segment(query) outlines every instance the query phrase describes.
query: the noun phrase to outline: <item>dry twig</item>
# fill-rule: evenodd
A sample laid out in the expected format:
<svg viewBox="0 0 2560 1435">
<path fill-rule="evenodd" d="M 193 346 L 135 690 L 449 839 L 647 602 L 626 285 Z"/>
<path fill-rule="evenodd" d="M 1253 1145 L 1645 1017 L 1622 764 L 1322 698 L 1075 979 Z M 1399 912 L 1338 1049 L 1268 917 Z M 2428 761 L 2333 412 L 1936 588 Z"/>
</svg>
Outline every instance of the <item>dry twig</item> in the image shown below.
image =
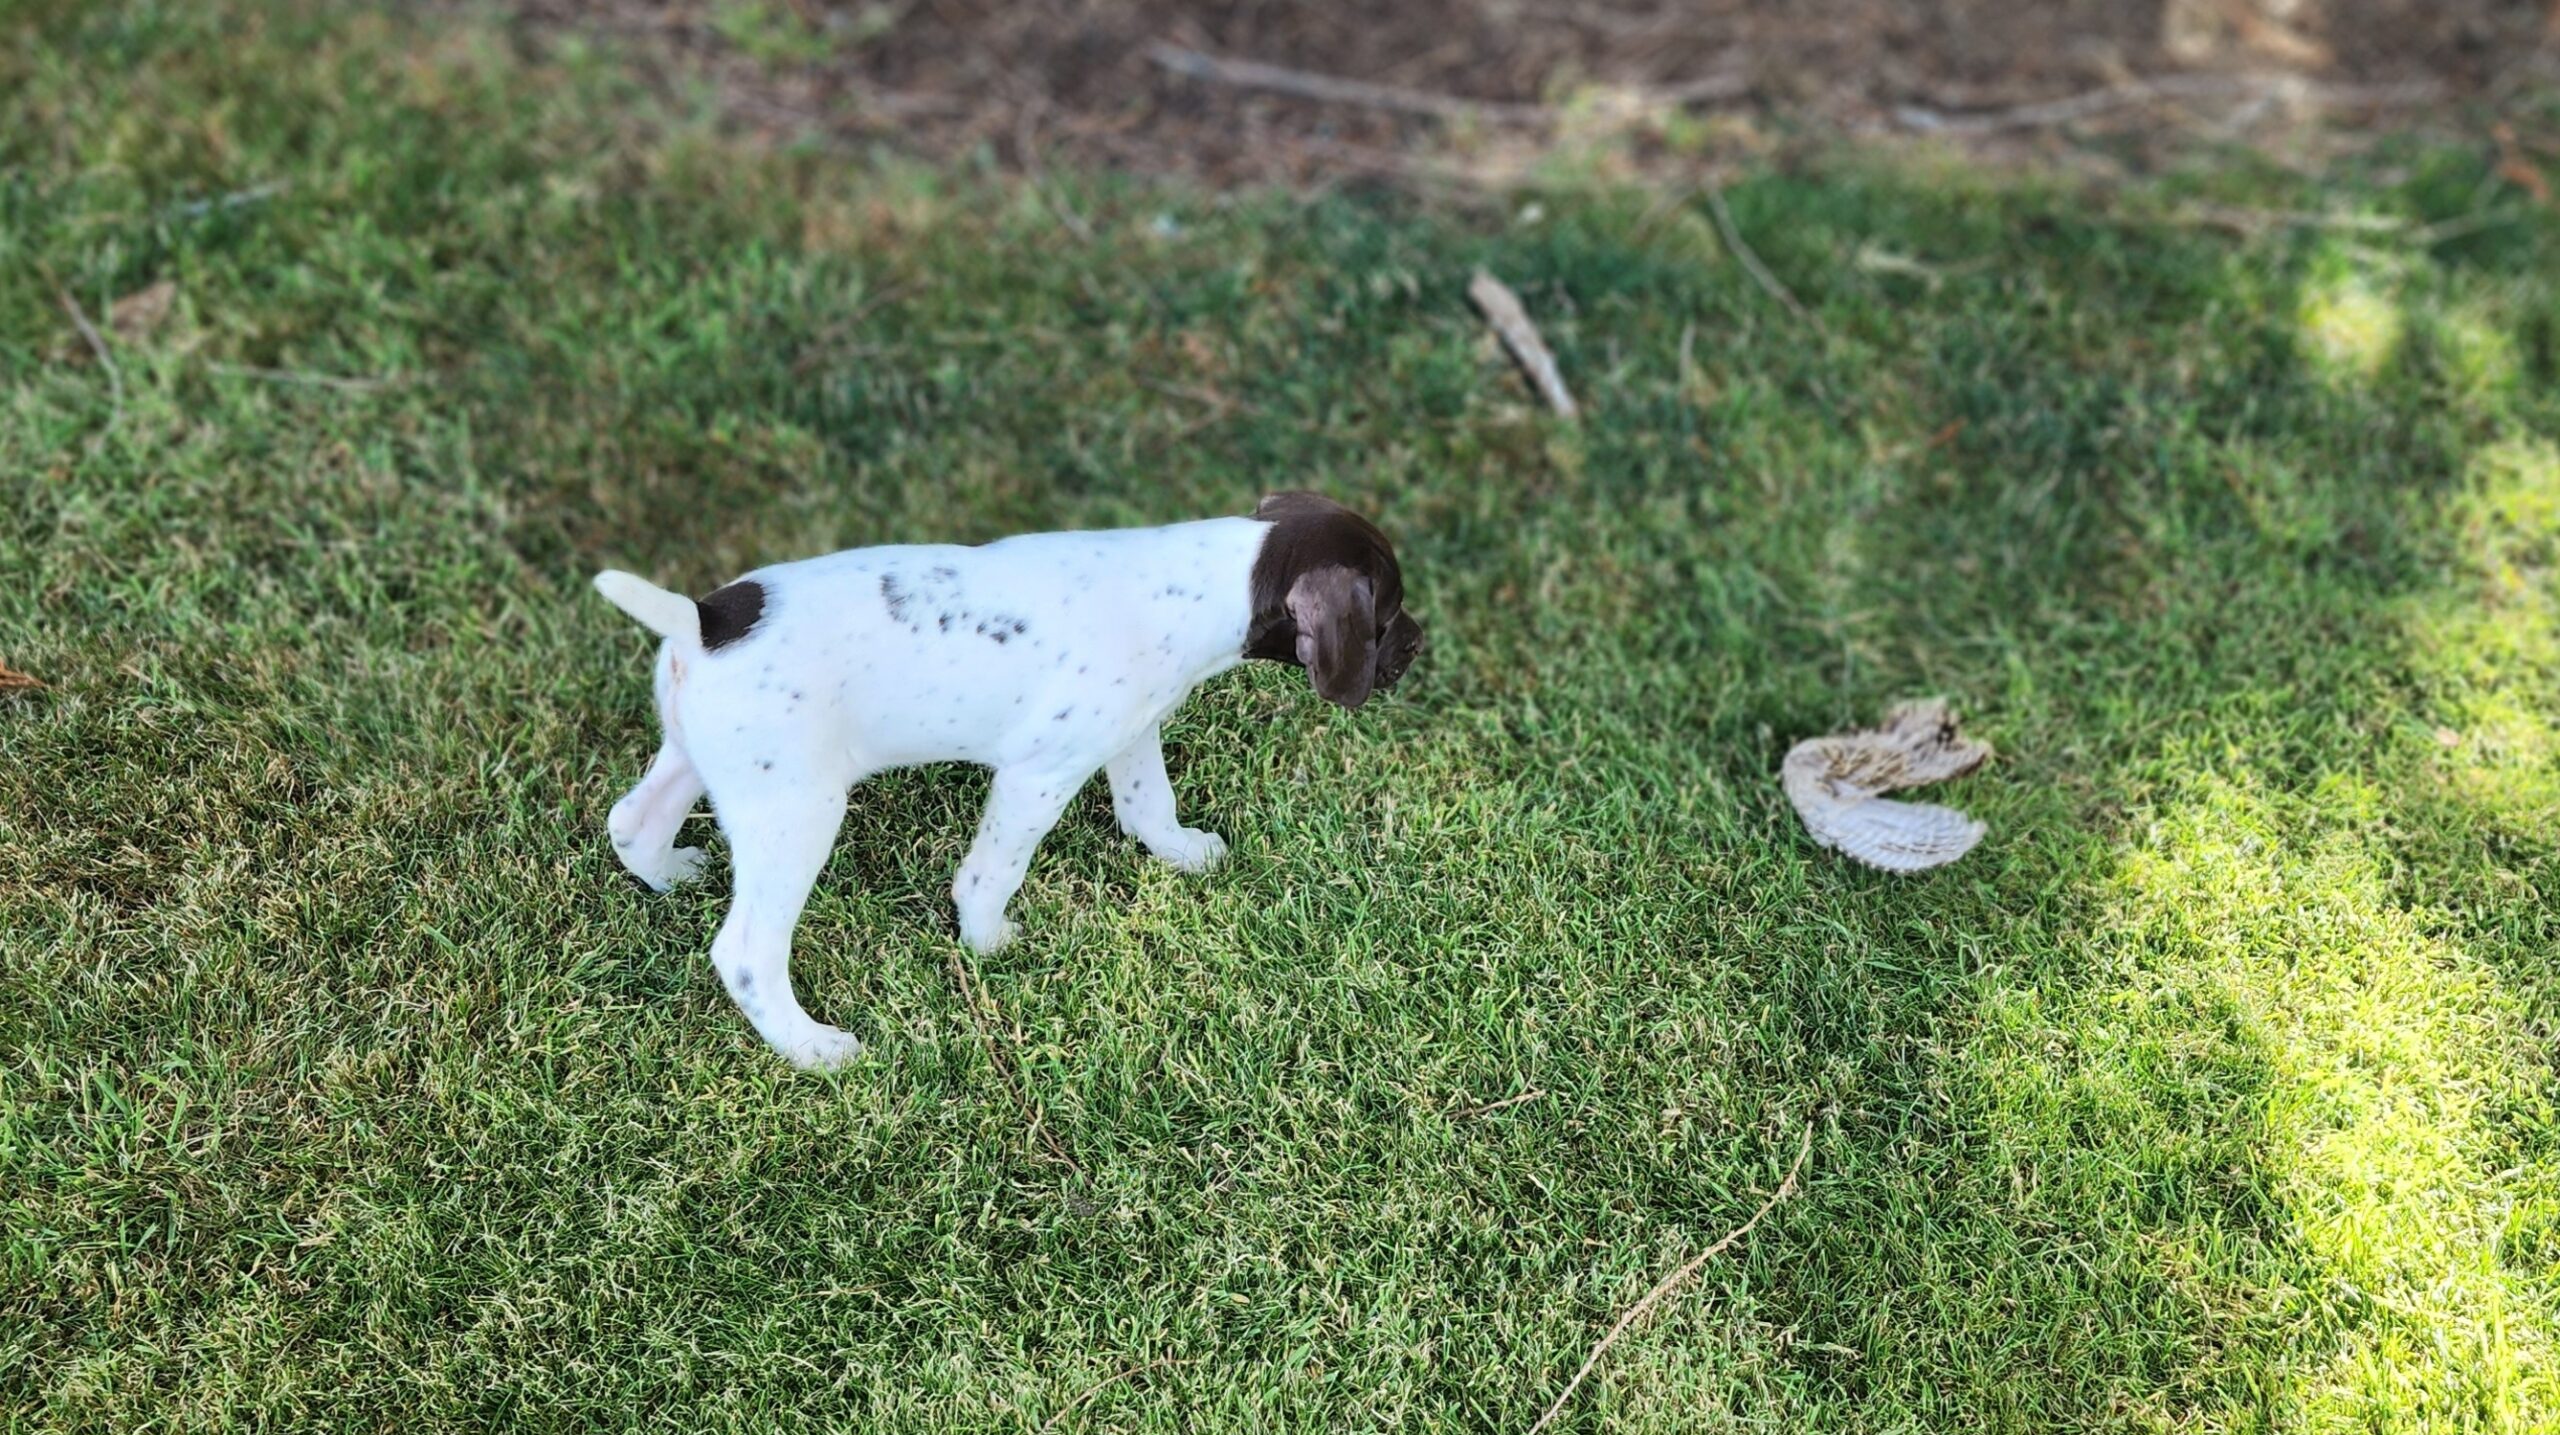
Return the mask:
<svg viewBox="0 0 2560 1435">
<path fill-rule="evenodd" d="M 48 686 L 42 680 L 31 674 L 11 668 L 5 661 L 0 661 L 0 692 L 8 691 L 40 689 Z"/>
<path fill-rule="evenodd" d="M 2063 125 L 2121 109 L 2168 100 L 2294 100 L 2313 105 L 2335 107 L 2392 107 L 2428 103 L 2441 97 L 2442 87 L 2432 82 L 2361 86 L 2318 83 L 2286 71 L 2236 74 L 2180 74 L 2133 80 L 2072 96 L 1979 113 L 1953 114 L 1917 104 L 1898 107 L 1893 117 L 1904 127 L 1918 132 L 1971 135 Z"/>
<path fill-rule="evenodd" d="M 980 1008 L 980 989 L 971 981 L 966 964 L 955 947 L 951 954 L 951 968 L 959 987 L 963 1002 L 980 1037 L 988 1060 L 1026 1123 L 1063 1164 L 1081 1174 L 1082 1169 L 1046 1124 L 1043 1114 L 1025 1098 L 1008 1064 L 1000 1054 Z M 993 1007 L 992 996 L 984 999 L 989 1008 Z"/>
<path fill-rule="evenodd" d="M 1033 190 L 1062 225 L 1081 241 L 1089 243 L 1094 239 L 1094 229 L 1052 181 L 1040 157 L 1037 133 L 1037 119 L 1048 108 L 1045 96 L 1035 96 L 1018 109 L 1015 138 L 1017 157 Z"/>
<path fill-rule="evenodd" d="M 1479 268 L 1472 279 L 1467 293 L 1551 408 L 1563 418 L 1575 419 L 1579 411 L 1563 380 L 1555 360 L 1515 293 L 1488 272 Z"/>
<path fill-rule="evenodd" d="M 1149 46 L 1147 58 L 1166 71 L 1202 82 L 1290 95 L 1295 97 L 1449 120 L 1533 125 L 1553 122 L 1559 112 L 1545 104 L 1476 100 L 1271 65 L 1253 61 L 1217 57 L 1164 41 Z M 1637 91 L 1639 101 L 1668 108 L 1740 97 L 1750 90 L 1748 75 L 1735 71 L 1708 75 L 1664 87 Z"/>
<path fill-rule="evenodd" d="M 1532 1088 L 1510 1097 L 1453 1113 L 1451 1120 L 1474 1118 L 1539 1099 L 1546 1094 L 1541 1088 Z"/>
<path fill-rule="evenodd" d="M 120 372 L 104 340 L 68 289 L 59 292 L 59 301 L 92 352 L 105 370 L 111 384 L 111 413 L 105 429 L 101 433 L 111 430 L 120 422 L 124 405 L 124 388 Z"/>
<path fill-rule="evenodd" d="M 2209 228 L 2221 229 L 2247 237 L 2255 237 L 2278 228 L 2298 228 L 2363 233 L 2396 233 L 2409 228 L 2405 220 L 2390 216 L 2291 210 L 2262 210 L 2200 203 L 2186 208 L 2172 216 L 2174 221 Z"/>
<path fill-rule="evenodd" d="M 1147 57 L 1162 69 L 1194 80 L 1240 88 L 1259 89 L 1309 99 L 1446 119 L 1523 123 L 1541 123 L 1549 116 L 1545 105 L 1478 101 L 1240 60 L 1221 58 L 1162 41 L 1149 46 Z"/>
<path fill-rule="evenodd" d="M 1160 1357 L 1155 1360 L 1121 1370 L 1091 1386 L 1046 1421 L 1041 1428 L 1045 1431 L 1055 1427 L 1100 1392 L 1111 1385 L 1177 1362 L 1171 1357 Z"/>
<path fill-rule="evenodd" d="M 1649 1311 L 1661 1298 L 1707 1262 L 1753 1230 L 1776 1205 L 1796 1191 L 1798 1179 L 1810 1153 L 1813 1125 L 1809 1121 L 1803 1133 L 1799 1154 L 1783 1182 L 1744 1223 L 1656 1284 L 1646 1295 L 1621 1316 L 1592 1351 L 1580 1369 L 1528 1433 L 1537 1435 L 1551 1424 L 1606 1351 L 1630 1325 Z"/>
<path fill-rule="evenodd" d="M 196 219 L 218 211 L 225 211 L 264 201 L 285 194 L 292 186 L 292 180 L 274 180 L 210 198 L 184 202 L 170 207 L 165 213 L 166 217 L 177 219 Z"/>
<path fill-rule="evenodd" d="M 1765 265 L 1742 237 L 1732 217 L 1720 187 L 1711 181 L 1704 186 L 1704 193 L 1719 232 L 1727 246 L 1755 281 L 1794 316 L 1819 331 L 1822 325 Z"/>
<path fill-rule="evenodd" d="M 364 378 L 330 375 L 311 372 L 217 362 L 210 362 L 205 366 L 211 371 L 270 382 L 331 388 L 351 392 L 372 392 L 396 386 L 405 381 L 399 378 Z"/>
</svg>

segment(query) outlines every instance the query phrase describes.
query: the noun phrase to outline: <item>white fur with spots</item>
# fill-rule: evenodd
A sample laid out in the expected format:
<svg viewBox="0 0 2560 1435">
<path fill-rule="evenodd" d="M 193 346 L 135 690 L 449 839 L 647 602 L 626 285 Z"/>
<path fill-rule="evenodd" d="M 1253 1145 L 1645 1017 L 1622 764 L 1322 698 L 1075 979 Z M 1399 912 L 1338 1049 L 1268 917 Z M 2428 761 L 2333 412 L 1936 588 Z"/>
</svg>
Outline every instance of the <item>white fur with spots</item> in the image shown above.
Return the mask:
<svg viewBox="0 0 2560 1435">
<path fill-rule="evenodd" d="M 977 835 L 952 884 L 961 939 L 982 953 L 1002 947 L 1016 931 L 1004 914 L 1037 847 L 1090 776 L 1107 767 L 1118 824 L 1157 857 L 1188 873 L 1213 868 L 1228 850 L 1219 836 L 1180 825 L 1159 744 L 1159 727 L 1198 683 L 1239 663 L 1252 617 L 1249 577 L 1270 523 L 1230 517 L 1157 528 L 1025 535 L 980 546 L 869 547 L 747 573 L 763 592 L 762 614 L 742 637 L 705 649 L 692 601 L 622 572 L 598 576 L 603 594 L 664 637 L 654 685 L 664 740 L 646 776 L 613 808 L 607 827 L 624 866 L 659 891 L 698 875 L 703 855 L 674 838 L 706 791 L 733 854 L 735 898 L 713 945 L 713 961 L 730 995 L 773 1049 L 805 1069 L 841 1065 L 861 1049 L 852 1034 L 817 1021 L 799 1006 L 788 972 L 791 941 L 803 905 L 832 847 L 851 788 L 884 769 L 941 761 L 977 762 L 995 773 Z"/>
</svg>

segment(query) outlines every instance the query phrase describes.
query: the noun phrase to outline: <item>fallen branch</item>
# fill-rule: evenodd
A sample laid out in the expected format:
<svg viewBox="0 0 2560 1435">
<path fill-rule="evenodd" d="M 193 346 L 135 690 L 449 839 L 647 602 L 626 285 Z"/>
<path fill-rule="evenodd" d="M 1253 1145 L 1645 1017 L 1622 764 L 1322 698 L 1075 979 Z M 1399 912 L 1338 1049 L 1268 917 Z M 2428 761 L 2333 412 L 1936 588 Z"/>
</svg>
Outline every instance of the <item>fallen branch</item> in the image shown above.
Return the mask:
<svg viewBox="0 0 2560 1435">
<path fill-rule="evenodd" d="M 951 954 L 951 969 L 959 986 L 963 1002 L 980 1037 L 988 1060 L 1027 1125 L 1040 1136 L 1052 1153 L 1065 1165 L 1081 1174 L 1082 1169 L 1048 1127 L 1041 1113 L 1027 1101 L 1014 1079 L 1009 1065 L 1000 1055 L 980 1009 L 978 988 L 972 982 L 958 950 L 954 948 Z M 993 1007 L 992 998 L 986 998 L 988 1006 Z"/>
<path fill-rule="evenodd" d="M 47 686 L 43 681 L 31 674 L 11 668 L 5 661 L 0 661 L 0 691 L 43 689 Z"/>
<path fill-rule="evenodd" d="M 1567 419 L 1577 418 L 1578 409 L 1561 376 L 1557 363 L 1515 293 L 1488 272 L 1479 268 L 1472 279 L 1467 293 L 1554 412 Z"/>
<path fill-rule="evenodd" d="M 1776 1205 L 1796 1191 L 1798 1178 L 1809 1156 L 1813 1126 L 1809 1121 L 1802 1138 L 1799 1154 L 1781 1186 L 1767 1198 L 1751 1218 L 1655 1285 L 1643 1298 L 1621 1316 L 1592 1351 L 1580 1369 L 1528 1433 L 1537 1435 L 1551 1424 L 1600 1359 L 1630 1325 L 1650 1310 L 1663 1296 L 1706 1263 L 1754 1229 Z"/>
<path fill-rule="evenodd" d="M 2429 103 L 2442 97 L 2442 87 L 2431 82 L 2363 86 L 2322 84 L 2285 71 L 2236 74 L 2182 74 L 2135 80 L 2071 96 L 1980 113 L 1951 114 L 1925 106 L 1905 105 L 1893 111 L 1896 122 L 1916 132 L 1973 135 L 2063 125 L 2121 109 L 2168 100 L 2291 100 L 2326 107 L 2392 107 Z"/>
<path fill-rule="evenodd" d="M 1044 1432 L 1053 1428 L 1093 1398 L 1097 1393 L 1111 1385 L 1177 1362 L 1171 1357 L 1160 1357 L 1155 1360 L 1122 1370 L 1094 1384 L 1046 1421 L 1041 1428 Z"/>
<path fill-rule="evenodd" d="M 1729 211 L 1720 187 L 1710 181 L 1704 186 L 1704 193 L 1719 232 L 1727 246 L 1759 286 L 1797 318 L 1819 331 L 1822 325 L 1766 266 L 1742 237 Z"/>
<path fill-rule="evenodd" d="M 1276 66 L 1248 60 L 1222 58 L 1162 41 L 1149 46 L 1146 57 L 1166 71 L 1201 82 L 1289 95 L 1300 98 L 1458 121 L 1535 125 L 1553 123 L 1559 112 L 1546 104 L 1477 100 Z M 1671 109 L 1694 103 L 1737 98 L 1750 91 L 1749 75 L 1735 71 L 1715 73 L 1667 86 L 1635 91 L 1640 101 Z"/>
</svg>

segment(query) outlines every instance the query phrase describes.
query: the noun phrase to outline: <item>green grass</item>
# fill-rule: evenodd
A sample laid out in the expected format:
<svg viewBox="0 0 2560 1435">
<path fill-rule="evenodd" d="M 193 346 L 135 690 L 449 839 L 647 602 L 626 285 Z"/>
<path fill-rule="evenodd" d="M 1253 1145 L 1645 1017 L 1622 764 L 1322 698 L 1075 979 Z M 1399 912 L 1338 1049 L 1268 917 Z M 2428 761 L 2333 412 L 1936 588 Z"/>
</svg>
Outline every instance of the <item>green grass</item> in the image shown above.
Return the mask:
<svg viewBox="0 0 2560 1435">
<path fill-rule="evenodd" d="M 312 8 L 36 2 L 0 12 L 0 652 L 49 686 L 0 699 L 0 1427 L 67 1429 L 1525 1430 L 1621 1309 L 1756 1207 L 1813 1127 L 1803 1191 L 1617 1346 L 1561 1422 L 1573 1431 L 2518 1431 L 2560 1429 L 2560 983 L 2552 902 L 2560 818 L 2560 227 L 2463 152 L 2406 144 L 2315 183 L 2238 159 L 2105 195 L 1855 153 L 1731 187 L 1736 220 L 1823 323 L 1793 321 L 1721 252 L 1701 205 L 1551 194 L 1540 216 L 1369 199 L 1235 201 L 1069 178 L 1090 245 L 1020 187 L 864 155 L 748 148 L 635 89 L 610 55 L 520 59 L 478 24 L 429 30 Z M 753 564 L 850 545 L 1221 514 L 1294 484 L 1353 500 L 1397 534 L 1434 645 L 1394 700 L 1345 716 L 1275 669 L 1222 678 L 1167 733 L 1185 816 L 1235 842 L 1231 866 L 1198 882 L 1150 864 L 1090 791 L 1045 847 L 1017 906 L 1027 940 L 971 967 L 1004 1013 L 994 1032 L 1070 1165 L 1025 1125 L 959 1000 L 946 895 L 985 777 L 925 769 L 865 787 L 799 937 L 803 997 L 872 1048 L 840 1079 L 796 1076 L 759 1047 L 706 966 L 723 888 L 655 898 L 619 875 L 601 821 L 652 745 L 643 636 L 583 586 L 607 562 L 701 588 Z M 1772 781 L 1785 746 L 1920 693 L 1950 694 L 2002 756 L 1951 792 L 1993 835 L 1960 866 L 1896 881 L 1812 849 Z M 1589 409 L 1578 432 L 1535 412 L 1461 297 L 1482 262 L 1528 297 Z M 2495 222 L 2440 236 L 2297 228 L 2246 241 L 2171 221 L 2191 201 Z M 66 320 L 168 279 L 166 324 L 113 346 L 121 395 Z M 1936 267 L 1936 281 L 1855 262 L 1867 245 Z M 242 370 L 395 381 L 349 389 Z"/>
</svg>

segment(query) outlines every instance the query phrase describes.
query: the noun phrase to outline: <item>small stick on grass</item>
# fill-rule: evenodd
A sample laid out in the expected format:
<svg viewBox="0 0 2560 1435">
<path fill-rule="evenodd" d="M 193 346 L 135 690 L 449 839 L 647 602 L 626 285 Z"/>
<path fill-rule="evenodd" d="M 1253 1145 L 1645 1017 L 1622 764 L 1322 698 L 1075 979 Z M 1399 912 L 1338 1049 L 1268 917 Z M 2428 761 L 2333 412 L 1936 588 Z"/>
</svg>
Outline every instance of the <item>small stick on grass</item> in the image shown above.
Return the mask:
<svg viewBox="0 0 2560 1435">
<path fill-rule="evenodd" d="M 214 197 L 179 203 L 165 211 L 166 217 L 184 220 L 196 219 L 218 211 L 226 211 L 257 203 L 286 193 L 293 186 L 290 179 L 269 181 Z"/>
<path fill-rule="evenodd" d="M 960 990 L 963 1002 L 980 1037 L 988 1060 L 1025 1122 L 1062 1163 L 1081 1174 L 1082 1169 L 1048 1127 L 1042 1113 L 1026 1100 L 1007 1063 L 1000 1054 L 980 1008 L 979 990 L 970 978 L 966 964 L 955 947 L 951 953 L 951 968 Z M 993 1006 L 992 997 L 986 999 L 988 1007 Z"/>
<path fill-rule="evenodd" d="M 0 691 L 43 689 L 47 686 L 42 680 L 31 674 L 11 668 L 5 661 L 0 661 Z"/>
<path fill-rule="evenodd" d="M 1546 1094 L 1543 1089 L 1532 1088 L 1511 1097 L 1453 1113 L 1451 1120 L 1474 1118 L 1539 1099 Z"/>
<path fill-rule="evenodd" d="M 216 362 L 209 362 L 205 367 L 213 372 L 276 383 L 322 387 L 351 392 L 373 392 L 399 385 L 404 380 L 397 378 L 372 378 L 337 376 L 312 372 Z"/>
<path fill-rule="evenodd" d="M 1538 125 L 1555 121 L 1561 112 L 1545 104 L 1478 100 L 1300 70 L 1246 60 L 1217 57 L 1164 41 L 1149 46 L 1146 57 L 1166 71 L 1202 82 L 1278 93 L 1311 100 L 1434 117 L 1443 120 Z M 1751 78 L 1741 69 L 1731 69 L 1638 92 L 1643 100 L 1665 108 L 1736 99 L 1750 92 Z"/>
<path fill-rule="evenodd" d="M 1600 1359 L 1630 1325 L 1648 1312 L 1661 1298 L 1707 1262 L 1749 1233 L 1775 1206 L 1795 1192 L 1801 1171 L 1809 1156 L 1813 1125 L 1807 1122 L 1799 1154 L 1781 1186 L 1767 1198 L 1750 1219 L 1659 1282 L 1642 1299 L 1621 1316 L 1591 1352 L 1581 1368 L 1528 1433 L 1537 1435 L 1553 1422 Z"/>
<path fill-rule="evenodd" d="M 1727 246 L 1759 286 L 1797 318 L 1819 331 L 1822 325 L 1765 265 L 1742 237 L 1731 215 L 1720 186 L 1708 181 L 1704 188 L 1704 194 L 1719 232 Z"/>
<path fill-rule="evenodd" d="M 59 301 L 92 352 L 104 369 L 110 381 L 111 391 L 111 414 L 101 436 L 120 422 L 124 405 L 124 389 L 120 372 L 104 340 L 68 289 L 59 292 Z"/>
<path fill-rule="evenodd" d="M 1045 1432 L 1055 1427 L 1093 1398 L 1098 1393 L 1111 1385 L 1174 1363 L 1173 1357 L 1160 1357 L 1154 1360 L 1119 1371 L 1092 1385 L 1047 1420 L 1041 1428 Z"/>
<path fill-rule="evenodd" d="M 1479 101 L 1274 66 L 1246 60 L 1225 59 L 1162 41 L 1148 47 L 1147 57 L 1162 69 L 1194 80 L 1239 88 L 1264 90 L 1307 99 L 1455 120 L 1538 123 L 1550 118 L 1544 105 Z"/>
<path fill-rule="evenodd" d="M 1039 116 L 1049 106 L 1045 96 L 1036 96 L 1018 110 L 1015 139 L 1018 160 L 1033 191 L 1065 228 L 1081 241 L 1089 243 L 1095 238 L 1092 227 L 1051 180 L 1040 156 L 1036 129 Z"/>
<path fill-rule="evenodd" d="M 1952 114 L 1916 104 L 1897 108 L 1894 119 L 1907 129 L 1925 133 L 1984 135 L 2012 130 L 2062 126 L 2128 107 L 2172 100 L 2246 101 L 2294 98 L 2313 105 L 2390 107 L 2425 104 L 2442 97 L 2442 87 L 2429 81 L 2361 86 L 2316 83 L 2288 71 L 2250 74 L 2177 74 L 2137 79 L 2067 97 L 1984 112 Z"/>
<path fill-rule="evenodd" d="M 1467 289 L 1470 298 L 1495 330 L 1543 398 L 1556 413 L 1567 419 L 1575 419 L 1579 411 L 1561 376 L 1558 365 L 1515 293 L 1488 272 L 1479 268 Z"/>
</svg>

